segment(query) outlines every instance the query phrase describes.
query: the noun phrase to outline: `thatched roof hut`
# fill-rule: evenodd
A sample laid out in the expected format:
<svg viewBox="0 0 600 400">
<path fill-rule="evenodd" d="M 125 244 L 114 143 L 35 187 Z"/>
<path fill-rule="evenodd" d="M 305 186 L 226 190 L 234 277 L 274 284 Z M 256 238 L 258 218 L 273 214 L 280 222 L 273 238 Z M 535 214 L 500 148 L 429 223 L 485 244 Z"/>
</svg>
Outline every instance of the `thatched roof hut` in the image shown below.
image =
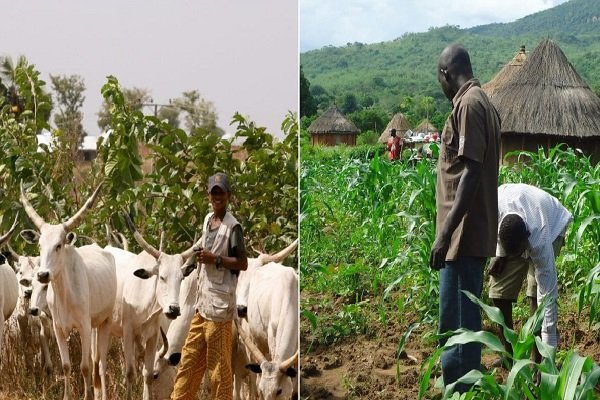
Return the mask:
<svg viewBox="0 0 600 400">
<path fill-rule="evenodd" d="M 425 119 L 421 121 L 421 123 L 415 128 L 415 132 L 422 133 L 420 132 L 427 133 L 438 133 L 438 129 L 434 126 L 431 123 L 428 119 Z"/>
<path fill-rule="evenodd" d="M 515 73 L 522 67 L 526 60 L 527 56 L 524 45 L 522 45 L 518 53 L 488 82 L 481 87 L 490 97 L 507 84 L 510 83 Z"/>
<path fill-rule="evenodd" d="M 510 151 L 520 149 L 537 152 L 538 147 L 549 148 L 559 143 L 565 143 L 569 146 L 579 148 L 587 155 L 591 155 L 594 161 L 600 160 L 600 99 L 577 73 L 557 44 L 547 38 L 535 48 L 524 63 L 512 76 L 509 81 L 497 86 L 495 92 L 489 96 L 501 116 L 502 146 L 502 156 Z"/>
<path fill-rule="evenodd" d="M 358 128 L 339 111 L 335 105 L 332 105 L 319 117 L 311 123 L 307 130 L 311 135 L 311 144 L 322 144 L 332 146 L 339 144 L 356 145 L 356 137 L 360 132 Z"/>
<path fill-rule="evenodd" d="M 391 135 L 391 129 L 395 128 L 397 132 L 396 131 L 397 136 L 403 137 L 406 131 L 410 130 L 410 125 L 408 121 L 402 113 L 396 113 L 389 122 L 386 127 L 381 134 L 378 140 L 379 143 L 387 143 L 387 141 Z"/>
</svg>

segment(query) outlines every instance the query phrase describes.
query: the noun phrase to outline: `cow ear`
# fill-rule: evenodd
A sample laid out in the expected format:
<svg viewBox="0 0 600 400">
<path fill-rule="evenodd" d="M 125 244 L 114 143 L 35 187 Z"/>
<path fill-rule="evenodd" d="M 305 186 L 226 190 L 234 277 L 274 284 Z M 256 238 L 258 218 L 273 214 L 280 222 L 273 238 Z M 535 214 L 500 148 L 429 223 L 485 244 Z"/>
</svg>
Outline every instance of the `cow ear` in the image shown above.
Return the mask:
<svg viewBox="0 0 600 400">
<path fill-rule="evenodd" d="M 247 364 L 246 367 L 246 369 L 248 369 L 253 372 L 259 374 L 257 373 L 262 373 L 262 372 L 261 368 L 259 364 Z"/>
<path fill-rule="evenodd" d="M 173 366 L 177 366 L 179 363 L 181 359 L 181 353 L 174 353 L 169 357 L 168 362 L 169 360 L 169 365 Z"/>
<path fill-rule="evenodd" d="M 142 268 L 137 269 L 134 271 L 134 275 L 139 278 L 143 279 L 147 279 L 157 274 L 158 270 L 159 269 L 155 267 L 154 267 L 150 270 Z"/>
<path fill-rule="evenodd" d="M 27 278 L 22 278 L 19 280 L 19 284 L 26 287 L 30 287 L 31 285 L 31 280 Z"/>
<path fill-rule="evenodd" d="M 295 378 L 297 374 L 296 368 L 290 367 L 286 370 L 286 375 L 291 378 Z"/>
<path fill-rule="evenodd" d="M 73 232 L 69 232 L 66 236 L 66 243 L 70 245 L 75 245 L 75 243 L 77 239 L 77 235 Z"/>
<path fill-rule="evenodd" d="M 37 244 L 39 239 L 40 235 L 38 232 L 33 230 L 28 229 L 20 232 L 20 236 L 28 243 L 31 244 Z"/>
<path fill-rule="evenodd" d="M 190 275 L 196 267 L 197 264 L 196 263 L 192 258 L 188 263 L 183 265 L 181 268 L 182 273 L 184 277 L 186 277 Z"/>
</svg>

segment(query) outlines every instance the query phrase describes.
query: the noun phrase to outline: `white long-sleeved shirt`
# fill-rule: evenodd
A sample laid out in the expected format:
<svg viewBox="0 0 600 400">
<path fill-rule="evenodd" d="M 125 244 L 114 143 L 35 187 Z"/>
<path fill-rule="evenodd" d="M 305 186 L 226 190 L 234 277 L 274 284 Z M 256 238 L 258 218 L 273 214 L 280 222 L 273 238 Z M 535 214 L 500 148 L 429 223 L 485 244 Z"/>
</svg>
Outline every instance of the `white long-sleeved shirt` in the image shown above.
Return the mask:
<svg viewBox="0 0 600 400">
<path fill-rule="evenodd" d="M 530 260 L 534 267 L 538 302 L 546 295 L 550 295 L 552 299 L 544 312 L 544 317 L 542 325 L 542 340 L 546 343 L 556 347 L 558 342 L 557 325 L 557 276 L 553 242 L 560 236 L 564 236 L 567 227 L 573 218 L 571 213 L 554 197 L 541 189 L 527 184 L 503 184 L 498 189 L 499 225 L 506 214 L 517 214 L 523 219 L 530 234 L 528 241 L 528 247 L 522 257 Z M 496 256 L 502 256 L 506 254 L 498 242 Z"/>
</svg>

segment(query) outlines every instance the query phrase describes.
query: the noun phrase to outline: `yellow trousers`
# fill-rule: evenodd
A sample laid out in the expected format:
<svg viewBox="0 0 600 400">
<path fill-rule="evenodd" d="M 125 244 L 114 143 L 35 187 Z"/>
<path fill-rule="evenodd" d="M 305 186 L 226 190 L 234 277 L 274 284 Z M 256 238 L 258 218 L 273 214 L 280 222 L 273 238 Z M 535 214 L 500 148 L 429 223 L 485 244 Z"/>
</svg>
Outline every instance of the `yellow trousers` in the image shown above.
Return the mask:
<svg viewBox="0 0 600 400">
<path fill-rule="evenodd" d="M 196 312 L 192 320 L 189 332 L 182 350 L 181 362 L 178 368 L 174 389 L 171 398 L 173 400 L 195 400 L 204 375 L 207 369 L 211 385 L 212 398 L 219 400 L 231 400 L 233 391 L 231 358 L 232 346 L 232 322 L 216 322 L 205 319 Z"/>
</svg>

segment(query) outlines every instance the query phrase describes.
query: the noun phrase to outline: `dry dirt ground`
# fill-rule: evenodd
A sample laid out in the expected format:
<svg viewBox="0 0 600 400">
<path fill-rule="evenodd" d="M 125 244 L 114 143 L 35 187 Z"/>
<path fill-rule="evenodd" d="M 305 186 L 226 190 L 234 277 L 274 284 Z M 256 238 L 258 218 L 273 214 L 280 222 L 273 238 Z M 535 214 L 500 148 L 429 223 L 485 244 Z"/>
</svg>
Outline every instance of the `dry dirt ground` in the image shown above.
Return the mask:
<svg viewBox="0 0 600 400">
<path fill-rule="evenodd" d="M 434 352 L 434 347 L 423 344 L 420 337 L 421 333 L 415 330 L 406 346 L 406 354 L 402 355 L 397 364 L 395 356 L 402 331 L 400 327 L 391 326 L 367 337 L 363 335 L 336 345 L 317 347 L 310 352 L 303 351 L 301 361 L 301 400 L 330 399 L 405 399 L 414 400 L 418 398 L 421 375 L 420 371 L 422 362 Z M 569 313 L 560 319 L 559 324 L 561 335 L 561 344 L 558 351 L 568 349 L 572 343 L 580 355 L 591 356 L 596 363 L 600 362 L 600 342 L 597 331 L 589 331 L 586 318 Z M 482 364 L 491 370 L 491 363 L 497 358 L 494 354 L 484 352 Z M 426 398 L 433 398 L 441 392 L 433 387 L 436 380 L 432 379 Z M 499 370 L 500 379 L 506 378 L 506 372 Z M 301 345 L 303 349 L 309 348 L 310 344 L 302 341 Z M 484 326 L 484 329 L 495 329 L 490 326 Z"/>
</svg>

